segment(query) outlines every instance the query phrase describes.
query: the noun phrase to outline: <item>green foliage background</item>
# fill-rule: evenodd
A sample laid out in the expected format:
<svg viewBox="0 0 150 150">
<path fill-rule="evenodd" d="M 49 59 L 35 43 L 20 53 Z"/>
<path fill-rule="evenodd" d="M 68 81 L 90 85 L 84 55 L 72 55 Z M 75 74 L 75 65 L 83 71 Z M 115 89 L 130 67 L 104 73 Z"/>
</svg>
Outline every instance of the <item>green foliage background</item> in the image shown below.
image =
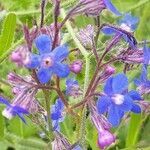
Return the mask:
<svg viewBox="0 0 150 150">
<path fill-rule="evenodd" d="M 18 70 L 16 66 L 9 61 L 8 57 L 10 53 L 16 46 L 23 42 L 22 24 L 28 24 L 31 28 L 35 19 L 39 24 L 40 12 L 40 7 L 39 9 L 40 0 L 0 0 L 0 29 L 1 33 L 0 40 L 0 94 L 8 96 L 6 97 L 13 98 L 10 87 L 5 84 L 5 81 L 7 73 L 14 70 L 20 74 L 26 74 L 27 72 L 23 69 Z M 5 150 L 9 147 L 15 148 L 17 150 L 41 150 L 48 149 L 47 141 L 41 140 L 38 135 L 39 129 L 35 124 L 31 124 L 31 122 L 27 117 L 28 125 L 23 124 L 17 117 L 9 121 L 3 117 L 0 112 L 0 150 Z M 136 115 L 131 114 L 131 120 L 125 126 L 121 126 L 118 130 L 114 129 L 115 130 L 119 139 L 116 145 L 109 149 L 116 150 L 124 149 L 127 150 L 150 150 L 150 116 Z M 145 40 L 150 41 L 150 0 L 112 0 L 115 6 L 123 13 L 131 11 L 133 15 L 138 16 L 140 20 L 136 33 L 136 37 L 138 41 Z M 62 132 L 68 137 L 70 141 L 75 142 L 76 137 L 78 136 L 77 133 L 74 133 L 74 122 L 70 121 L 69 115 L 65 120 L 65 121 L 62 125 Z M 95 129 L 92 125 L 88 119 L 87 124 L 87 134 L 86 138 L 90 147 L 94 150 L 98 149 L 97 148 L 96 143 L 97 133 Z M 93 24 L 94 20 L 85 16 L 78 16 L 75 21 L 78 28 L 82 28 L 90 23 Z M 102 22 L 112 23 L 116 23 L 116 17 L 107 11 L 104 11 L 101 18 Z M 52 23 L 52 5 L 49 3 L 46 9 L 46 24 Z M 74 0 L 63 0 L 62 5 L 66 10 L 71 7 L 77 2 Z M 64 34 L 63 42 L 69 42 L 73 46 L 73 40 L 70 40 L 70 34 Z M 129 72 L 130 79 L 132 80 L 135 76 L 139 75 L 140 69 L 136 69 L 134 73 Z M 82 82 L 83 77 L 82 74 L 79 78 Z M 4 109 L 3 105 L 0 105 L 0 110 Z M 99 42 L 101 42 L 102 37 L 100 37 Z M 51 97 L 55 98 L 55 94 Z M 148 96 L 146 100 L 149 100 Z M 74 30 L 77 31 L 77 28 Z"/>
</svg>

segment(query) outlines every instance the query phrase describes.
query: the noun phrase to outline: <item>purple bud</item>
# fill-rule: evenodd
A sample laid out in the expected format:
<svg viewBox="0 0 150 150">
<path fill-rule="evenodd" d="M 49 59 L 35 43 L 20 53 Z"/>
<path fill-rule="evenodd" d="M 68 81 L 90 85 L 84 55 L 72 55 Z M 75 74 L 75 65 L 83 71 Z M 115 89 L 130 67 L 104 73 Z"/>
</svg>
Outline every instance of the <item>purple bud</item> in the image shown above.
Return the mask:
<svg viewBox="0 0 150 150">
<path fill-rule="evenodd" d="M 79 40 L 82 44 L 82 45 L 86 47 L 90 47 L 90 49 L 93 45 L 93 41 L 95 33 L 94 31 L 94 27 L 91 25 L 89 25 L 85 28 L 80 30 L 77 34 L 77 36 Z"/>
<path fill-rule="evenodd" d="M 126 52 L 121 54 L 118 58 L 122 61 L 126 63 L 133 64 L 137 63 L 135 64 L 137 64 L 145 62 L 144 61 L 143 55 L 143 51 L 141 50 L 130 50 L 126 51 Z"/>
<path fill-rule="evenodd" d="M 19 52 L 17 51 L 13 51 L 15 52 L 12 52 L 11 56 L 11 60 L 15 62 L 17 62 L 21 60 L 21 56 Z"/>
<path fill-rule="evenodd" d="M 105 72 L 107 75 L 111 75 L 115 73 L 115 68 L 111 66 L 106 66 L 105 71 Z"/>
<path fill-rule="evenodd" d="M 7 79 L 13 81 L 16 79 L 15 74 L 11 72 L 7 75 Z"/>
<path fill-rule="evenodd" d="M 14 95 L 18 95 L 21 91 L 21 89 L 16 87 L 14 87 L 13 86 L 12 91 Z"/>
<path fill-rule="evenodd" d="M 69 142 L 67 138 L 66 140 L 66 136 L 65 138 L 63 134 L 59 132 L 55 132 L 55 140 L 51 143 L 52 145 L 52 150 L 56 150 L 69 149 L 71 148 L 71 144 Z"/>
<path fill-rule="evenodd" d="M 102 130 L 99 134 L 98 139 L 98 145 L 101 149 L 105 149 L 104 148 L 109 146 L 113 143 L 114 143 L 116 138 L 115 137 L 113 134 L 106 130 Z"/>
<path fill-rule="evenodd" d="M 18 66 L 22 66 L 26 64 L 28 60 L 28 58 L 29 52 L 27 47 L 23 45 L 21 46 L 20 46 L 14 51 L 12 53 L 10 57 L 11 61 L 15 62 Z"/>
<path fill-rule="evenodd" d="M 111 66 L 107 65 L 102 73 L 99 77 L 99 81 L 103 82 L 108 79 L 111 75 L 115 73 L 115 68 Z"/>
<path fill-rule="evenodd" d="M 77 9 L 75 13 L 77 14 L 78 13 L 85 13 L 86 15 L 97 16 L 99 15 L 102 10 L 106 8 L 106 6 L 103 0 L 80 0 L 81 4 L 80 7 L 81 5 L 81 7 Z"/>
<path fill-rule="evenodd" d="M 81 72 L 82 68 L 82 64 L 83 64 L 81 60 L 77 60 L 75 61 L 70 65 L 70 69 L 73 73 L 77 74 Z"/>
</svg>

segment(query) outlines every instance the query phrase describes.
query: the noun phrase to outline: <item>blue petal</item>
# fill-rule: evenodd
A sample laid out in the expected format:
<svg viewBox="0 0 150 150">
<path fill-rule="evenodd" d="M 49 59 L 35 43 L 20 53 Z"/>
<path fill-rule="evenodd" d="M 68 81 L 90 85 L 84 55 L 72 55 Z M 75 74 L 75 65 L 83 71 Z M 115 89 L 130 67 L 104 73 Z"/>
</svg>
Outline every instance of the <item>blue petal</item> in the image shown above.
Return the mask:
<svg viewBox="0 0 150 150">
<path fill-rule="evenodd" d="M 131 111 L 135 113 L 141 113 L 141 109 L 139 105 L 135 104 L 133 104 L 132 107 Z"/>
<path fill-rule="evenodd" d="M 126 112 L 131 110 L 133 102 L 130 96 L 126 95 L 124 96 L 124 100 L 123 104 L 122 104 L 118 106 L 120 110 L 125 111 Z"/>
<path fill-rule="evenodd" d="M 64 107 L 64 105 L 61 99 L 57 99 L 56 104 L 55 104 L 58 110 L 61 111 Z"/>
<path fill-rule="evenodd" d="M 68 76 L 70 72 L 70 70 L 68 66 L 68 65 L 57 62 L 57 63 L 54 64 L 53 70 L 56 75 L 61 78 L 64 78 Z"/>
<path fill-rule="evenodd" d="M 39 36 L 35 39 L 35 44 L 37 48 L 38 49 L 40 54 L 46 53 L 50 53 L 52 45 L 52 41 L 48 35 L 43 34 Z"/>
<path fill-rule="evenodd" d="M 48 69 L 40 68 L 42 69 L 39 69 L 38 73 L 37 71 L 37 76 L 39 80 L 42 84 L 48 83 L 50 80 L 52 75 L 52 71 Z"/>
<path fill-rule="evenodd" d="M 111 76 L 106 82 L 105 86 L 104 87 L 104 92 L 108 95 L 109 95 L 113 94 L 112 85 L 113 78 Z"/>
<path fill-rule="evenodd" d="M 61 112 L 57 111 L 59 112 L 51 113 L 51 119 L 54 120 L 59 120 L 57 119 L 61 118 Z"/>
<path fill-rule="evenodd" d="M 121 93 L 128 88 L 128 80 L 125 74 L 117 74 L 117 75 L 113 77 L 112 86 L 113 92 L 116 93 Z"/>
<path fill-rule="evenodd" d="M 0 97 L 0 103 L 2 103 L 10 107 L 11 106 L 9 102 L 5 99 L 2 97 Z"/>
<path fill-rule="evenodd" d="M 140 78 L 141 81 L 143 82 L 147 82 L 148 78 L 147 80 L 147 65 L 143 65 L 142 68 L 142 72 Z"/>
<path fill-rule="evenodd" d="M 118 109 L 116 109 L 118 108 L 112 105 L 110 108 L 110 109 L 108 113 L 108 120 L 112 125 L 113 126 L 118 126 L 120 122 L 121 116 L 121 114 L 120 114 Z"/>
<path fill-rule="evenodd" d="M 111 0 L 103 0 L 107 8 L 108 9 L 114 13 L 115 15 L 120 16 L 121 16 L 121 14 L 114 6 L 110 1 Z"/>
<path fill-rule="evenodd" d="M 117 32 L 119 32 L 117 30 L 113 28 L 108 26 L 104 26 L 101 31 L 105 34 L 108 35 L 113 35 Z"/>
<path fill-rule="evenodd" d="M 126 13 L 123 18 L 119 20 L 119 24 L 122 25 L 120 24 L 125 24 L 131 28 L 133 32 L 135 30 L 139 21 L 139 18 L 137 17 L 132 16 L 131 13 Z"/>
<path fill-rule="evenodd" d="M 30 61 L 26 66 L 27 68 L 34 69 L 40 66 L 41 58 L 40 56 L 35 54 L 31 54 L 30 57 Z"/>
<path fill-rule="evenodd" d="M 150 48 L 146 46 L 146 43 L 144 46 L 143 52 L 144 50 L 144 64 L 150 64 Z"/>
<path fill-rule="evenodd" d="M 97 104 L 97 108 L 99 113 L 102 114 L 106 112 L 111 102 L 111 99 L 108 97 L 106 96 L 102 96 L 98 99 Z"/>
<path fill-rule="evenodd" d="M 137 91 L 133 90 L 132 89 L 129 93 L 128 91 L 128 95 L 134 100 L 142 100 L 141 96 Z"/>
<path fill-rule="evenodd" d="M 56 61 L 61 61 L 67 57 L 69 53 L 69 51 L 66 45 L 61 45 L 63 46 L 60 46 L 54 49 L 54 51 L 52 52 L 54 55 Z"/>
<path fill-rule="evenodd" d="M 71 150 L 82 150 L 82 148 L 78 145 L 76 146 Z"/>
<path fill-rule="evenodd" d="M 29 114 L 29 112 L 23 108 L 22 108 L 19 106 L 13 106 L 13 111 L 18 112 L 16 113 Z"/>
<path fill-rule="evenodd" d="M 142 84 L 143 82 L 141 80 L 137 79 L 135 79 L 134 82 L 136 86 L 138 86 Z"/>
<path fill-rule="evenodd" d="M 127 43 L 129 43 L 130 47 L 133 47 L 131 48 L 136 49 L 136 46 L 137 42 L 135 38 L 131 35 L 126 34 L 128 33 L 121 32 L 122 34 L 122 36 Z"/>
<path fill-rule="evenodd" d="M 26 124 L 26 121 L 24 117 L 21 113 L 16 113 L 21 120 Z"/>
<path fill-rule="evenodd" d="M 53 130 L 55 130 L 59 131 L 60 130 L 59 123 L 57 120 L 56 121 L 52 121 Z"/>
</svg>

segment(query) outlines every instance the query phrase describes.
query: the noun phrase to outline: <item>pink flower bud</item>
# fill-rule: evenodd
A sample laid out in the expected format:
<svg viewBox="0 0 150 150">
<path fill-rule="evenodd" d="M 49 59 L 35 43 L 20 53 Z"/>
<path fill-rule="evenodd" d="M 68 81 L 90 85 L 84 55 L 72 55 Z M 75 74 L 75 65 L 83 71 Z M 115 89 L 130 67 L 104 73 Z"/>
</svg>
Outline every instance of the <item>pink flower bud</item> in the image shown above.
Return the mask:
<svg viewBox="0 0 150 150">
<path fill-rule="evenodd" d="M 105 149 L 104 148 L 109 146 L 113 143 L 114 143 L 116 138 L 115 137 L 113 134 L 106 130 L 102 130 L 99 134 L 98 141 L 98 145 L 101 149 Z"/>
<path fill-rule="evenodd" d="M 25 63 L 29 54 L 28 48 L 26 46 L 22 45 L 23 46 L 19 46 L 15 51 L 13 51 L 10 57 L 11 61 L 15 62 L 18 66 L 23 66 Z"/>
<path fill-rule="evenodd" d="M 81 72 L 82 68 L 82 61 L 81 60 L 77 60 L 75 61 L 70 65 L 70 69 L 73 73 L 77 74 Z"/>
<path fill-rule="evenodd" d="M 111 66 L 106 66 L 105 71 L 108 76 L 108 74 L 111 75 L 115 73 L 115 68 Z"/>
<path fill-rule="evenodd" d="M 18 95 L 21 91 L 22 90 L 16 87 L 15 87 L 11 89 L 13 90 L 12 91 L 14 95 Z"/>
<path fill-rule="evenodd" d="M 7 79 L 13 81 L 16 79 L 15 75 L 11 72 L 7 75 Z"/>
</svg>

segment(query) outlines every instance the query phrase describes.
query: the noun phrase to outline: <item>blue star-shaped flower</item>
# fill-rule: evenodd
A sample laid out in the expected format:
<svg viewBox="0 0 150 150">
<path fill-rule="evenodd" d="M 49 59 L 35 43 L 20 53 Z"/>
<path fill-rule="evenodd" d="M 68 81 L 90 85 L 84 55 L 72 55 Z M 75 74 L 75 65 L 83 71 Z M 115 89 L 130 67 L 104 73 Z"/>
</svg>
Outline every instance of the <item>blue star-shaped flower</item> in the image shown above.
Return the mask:
<svg viewBox="0 0 150 150">
<path fill-rule="evenodd" d="M 61 122 L 63 122 L 64 118 L 63 114 L 62 113 L 64 109 L 64 105 L 61 99 L 57 99 L 54 105 L 52 105 L 51 110 L 51 116 L 53 128 L 53 130 L 58 130 L 58 132 L 60 127 L 59 126 L 60 121 Z"/>
<path fill-rule="evenodd" d="M 7 100 L 2 97 L 0 97 L 0 103 L 2 103 L 6 105 L 8 107 L 3 111 L 3 115 L 7 117 L 9 119 L 10 119 L 15 116 L 17 115 L 25 124 L 26 122 L 24 118 L 23 115 L 26 115 L 30 113 L 28 111 L 24 109 L 19 106 L 16 105 L 16 106 L 11 105 Z"/>
<path fill-rule="evenodd" d="M 124 15 L 124 17 L 119 20 L 119 24 L 121 27 L 125 27 L 125 29 L 126 29 L 131 32 L 132 32 L 133 30 L 134 32 L 137 27 L 139 20 L 139 18 L 131 15 L 131 13 L 128 13 Z"/>
<path fill-rule="evenodd" d="M 142 71 L 141 75 L 139 79 L 135 79 L 135 84 L 136 84 L 138 88 L 140 93 L 143 94 L 145 94 L 150 93 L 150 80 L 148 78 L 147 73 L 148 75 L 147 68 L 148 66 L 147 65 L 143 65 L 142 70 Z"/>
<path fill-rule="evenodd" d="M 132 32 L 136 29 L 138 22 L 138 18 L 136 17 L 131 16 L 131 14 L 129 13 L 125 15 L 124 18 L 122 18 L 119 22 L 119 24 L 121 28 L 117 28 L 113 26 L 110 26 L 106 25 L 102 28 L 102 32 L 107 35 L 117 37 L 115 36 L 119 36 L 119 37 L 124 39 L 132 48 L 135 48 L 137 43 L 136 39 L 134 38 L 132 34 L 128 33 L 131 32 Z"/>
<path fill-rule="evenodd" d="M 35 39 L 35 43 L 37 50 L 38 48 L 39 54 L 40 55 L 35 54 L 31 54 L 29 62 L 27 65 L 28 68 L 33 69 L 37 68 L 38 69 L 37 76 L 40 82 L 44 84 L 45 83 L 46 83 L 50 80 L 52 75 L 55 74 L 59 77 L 62 78 L 66 77 L 68 76 L 70 72 L 69 67 L 67 64 L 63 64 L 62 61 L 67 57 L 69 53 L 68 48 L 64 45 L 57 47 L 52 51 L 52 42 L 48 35 L 43 35 L 45 34 L 41 35 Z"/>
<path fill-rule="evenodd" d="M 126 112 L 130 111 L 130 110 L 136 113 L 140 113 L 141 112 L 141 108 L 136 104 L 133 102 L 136 100 L 141 100 L 139 93 L 133 90 L 129 92 L 127 92 L 128 85 L 128 81 L 127 77 L 123 74 L 117 74 L 117 75 L 108 79 L 104 87 L 105 96 L 102 96 L 98 99 L 97 103 L 97 107 L 100 114 L 102 114 L 106 112 L 108 112 L 108 119 L 110 123 L 114 126 L 120 125 L 119 124 L 121 119 L 125 113 Z"/>
</svg>

